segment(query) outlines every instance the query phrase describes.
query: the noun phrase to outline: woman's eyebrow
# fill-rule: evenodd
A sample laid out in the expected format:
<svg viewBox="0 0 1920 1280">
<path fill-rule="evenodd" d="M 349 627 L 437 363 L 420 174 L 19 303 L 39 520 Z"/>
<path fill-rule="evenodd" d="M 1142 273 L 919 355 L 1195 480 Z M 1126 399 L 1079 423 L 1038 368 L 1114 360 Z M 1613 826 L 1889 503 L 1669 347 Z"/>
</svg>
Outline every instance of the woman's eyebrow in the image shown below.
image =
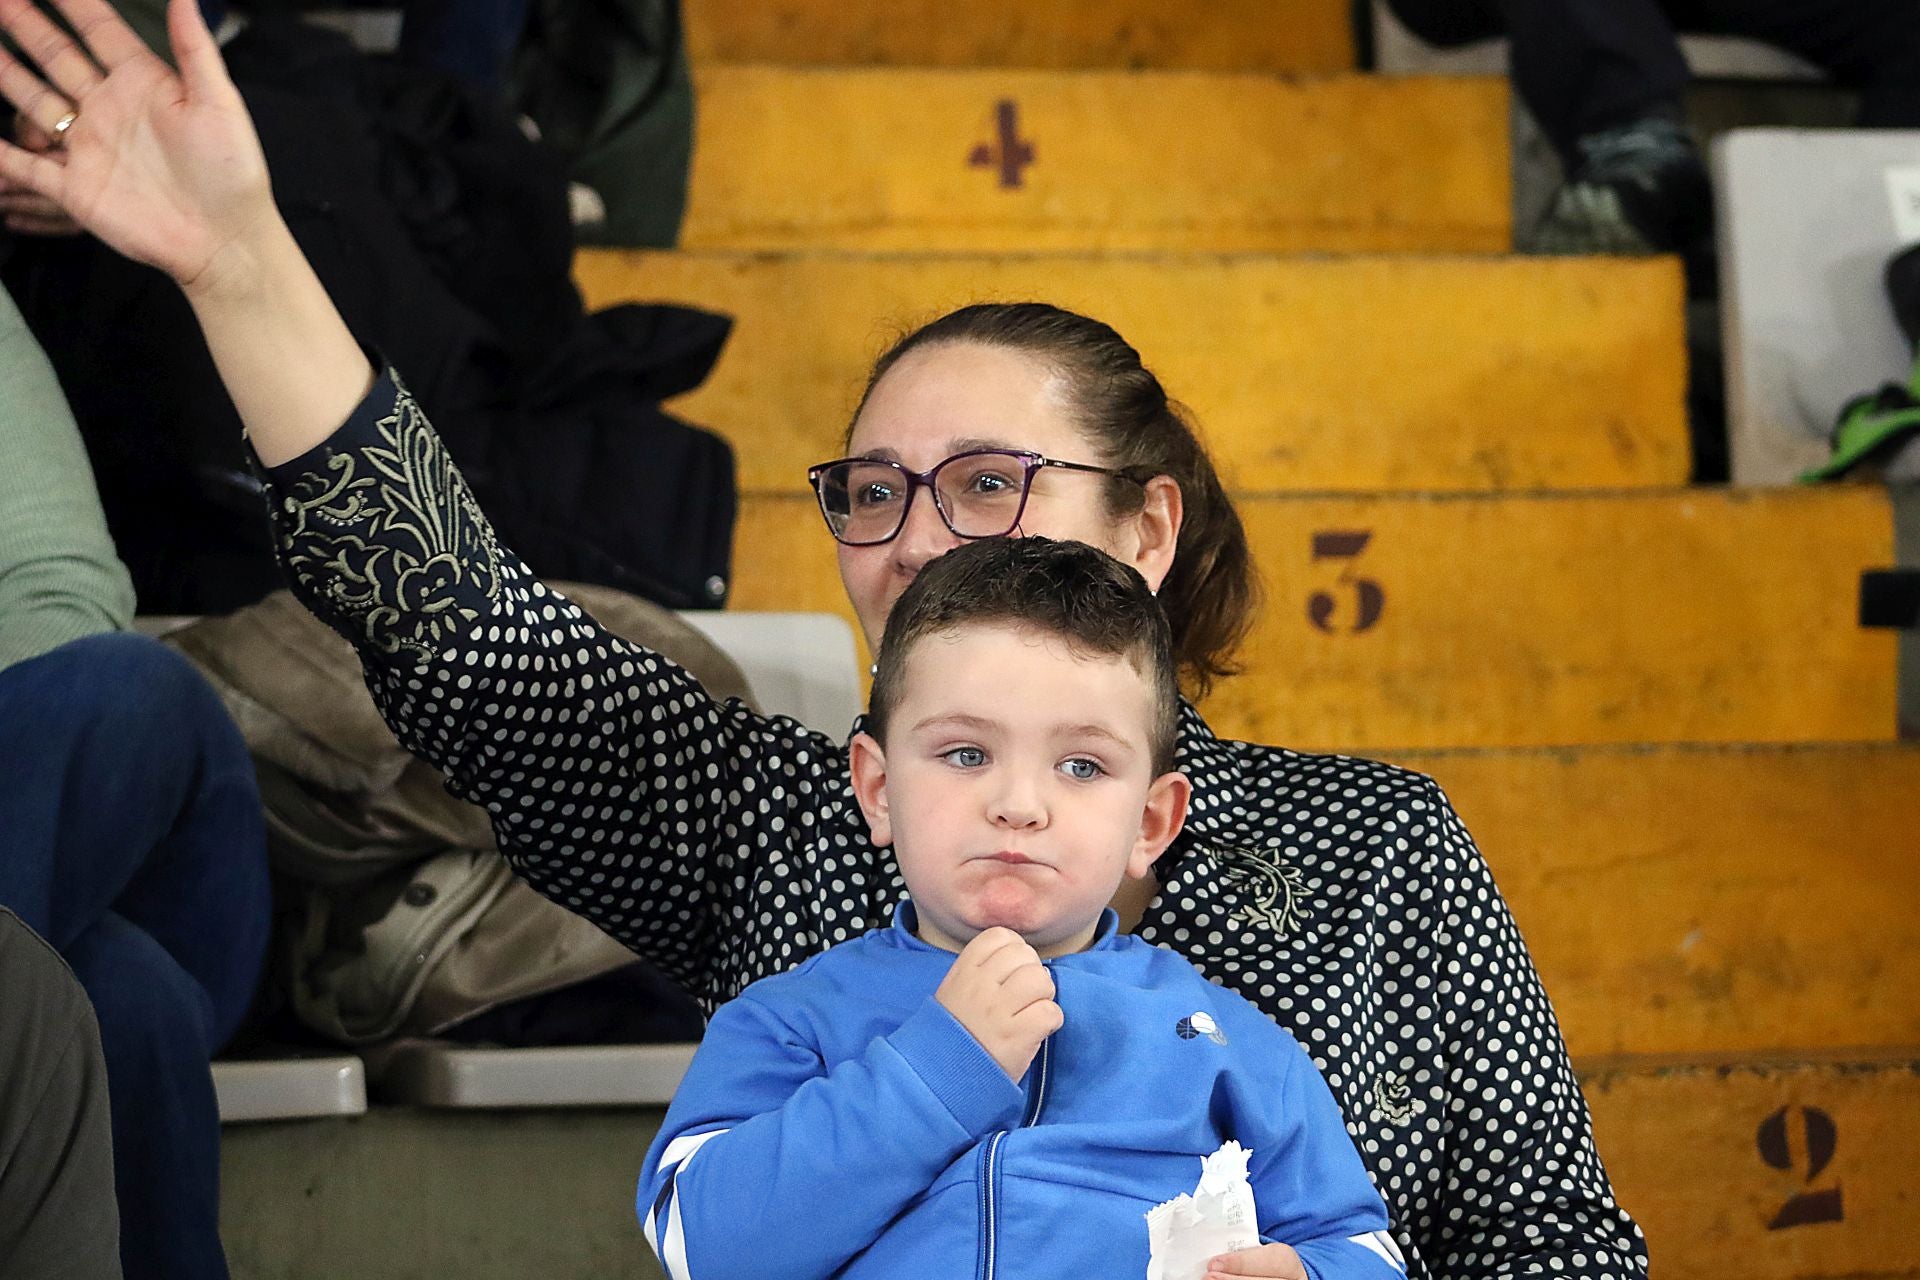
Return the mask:
<svg viewBox="0 0 1920 1280">
<path fill-rule="evenodd" d="M 1004 439 L 996 439 L 980 437 L 967 437 L 950 440 L 945 447 L 947 457 L 982 450 L 1014 450 L 1017 446 Z M 861 459 L 899 464 L 901 456 L 897 450 L 885 446 L 874 448 L 853 456 Z"/>
</svg>

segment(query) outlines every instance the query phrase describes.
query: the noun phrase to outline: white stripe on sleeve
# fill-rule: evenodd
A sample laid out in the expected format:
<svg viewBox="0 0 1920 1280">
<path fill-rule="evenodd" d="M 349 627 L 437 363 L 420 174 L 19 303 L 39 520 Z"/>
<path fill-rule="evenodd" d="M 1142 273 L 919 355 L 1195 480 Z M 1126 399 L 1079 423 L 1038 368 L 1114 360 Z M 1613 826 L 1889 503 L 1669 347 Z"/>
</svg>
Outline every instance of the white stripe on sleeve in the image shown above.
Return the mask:
<svg viewBox="0 0 1920 1280">
<path fill-rule="evenodd" d="M 676 1179 L 697 1151 L 708 1142 L 730 1130 L 722 1129 L 682 1136 L 673 1140 L 663 1152 L 657 1167 L 662 1172 L 672 1169 L 672 1187 L 666 1207 L 660 1214 L 648 1213 L 644 1223 L 645 1236 L 671 1280 L 691 1280 L 686 1258 L 686 1250 Z M 657 1218 L 665 1218 L 663 1230 Z"/>
</svg>

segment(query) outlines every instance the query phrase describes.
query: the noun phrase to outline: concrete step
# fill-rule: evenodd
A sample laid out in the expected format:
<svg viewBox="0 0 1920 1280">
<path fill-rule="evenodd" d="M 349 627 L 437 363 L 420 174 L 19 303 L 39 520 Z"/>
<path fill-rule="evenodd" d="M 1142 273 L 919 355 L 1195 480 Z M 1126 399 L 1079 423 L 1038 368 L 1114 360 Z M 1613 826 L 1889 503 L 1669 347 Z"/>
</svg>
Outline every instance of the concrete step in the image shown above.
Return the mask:
<svg viewBox="0 0 1920 1280">
<path fill-rule="evenodd" d="M 661 1276 L 634 1220 L 633 1189 L 640 1162 L 662 1114 L 659 1110 L 456 1113 L 381 1108 L 357 1120 L 251 1125 L 223 1132 L 222 1229 L 235 1275 L 260 1280 L 440 1280 L 499 1280 L 535 1275 L 557 1280 Z M 1732 1271 L 1761 1280 L 1900 1280 L 1920 1275 L 1920 1156 L 1920 1052 L 1685 1060 L 1609 1059 L 1576 1063 L 1594 1113 L 1599 1145 L 1621 1200 L 1646 1228 L 1657 1273 L 1672 1280 L 1723 1280 Z"/>
<path fill-rule="evenodd" d="M 227 1128 L 222 1132 L 221 1231 L 232 1274 L 239 1280 L 523 1280 L 656 1280 L 663 1275 L 638 1226 L 633 1197 L 643 1157 L 664 1113 L 657 1108 L 558 1111 L 454 1112 L 378 1107 L 356 1120 L 259 1124 Z"/>
<path fill-rule="evenodd" d="M 1654 1272 L 1667 1280 L 1721 1280 L 1730 1274 L 1774 1280 L 1902 1279 L 1920 1270 L 1920 1049 L 1900 1053 L 1760 1056 L 1743 1060 L 1617 1061 L 1580 1064 L 1600 1149 L 1621 1204 L 1637 1216 L 1648 1237 Z"/>
<path fill-rule="evenodd" d="M 1893 632 L 1862 630 L 1856 617 L 1860 573 L 1894 564 L 1893 520 L 1885 491 L 1864 487 L 1817 491 L 1662 490 L 1632 493 L 1338 497 L 1241 496 L 1240 508 L 1269 595 L 1244 654 L 1245 675 L 1223 682 L 1205 704 L 1214 726 L 1226 736 L 1369 753 L 1398 748 L 1885 741 L 1896 735 L 1896 642 Z M 837 573 L 835 552 L 810 498 L 748 496 L 740 509 L 733 603 L 739 608 L 848 612 Z"/>
<path fill-rule="evenodd" d="M 1492 866 L 1533 953 L 1573 1054 L 1729 1056 L 1793 1045 L 1893 1048 L 1920 1044 L 1920 1003 L 1903 995 L 1920 989 L 1920 932 L 1910 908 L 1920 900 L 1920 870 L 1908 797 L 1920 795 L 1920 743 L 1776 748 L 1645 747 L 1398 754 L 1395 761 L 1433 775 L 1446 790 Z"/>
<path fill-rule="evenodd" d="M 1506 88 L 1500 80 L 1382 80 L 1352 75 L 1297 83 L 1259 75 L 1191 72 L 1108 73 L 971 70 L 807 70 L 745 65 L 704 67 L 694 74 L 700 106 L 682 247 L 707 249 L 1019 252 L 1118 249 L 1287 252 L 1503 252 L 1511 243 Z"/>
<path fill-rule="evenodd" d="M 889 338 L 967 301 L 1039 298 L 1085 312 L 1116 325 L 1199 421 L 1233 484 L 1258 490 L 1486 490 L 1682 485 L 1688 476 L 1684 310 L 1678 266 L 1670 260 L 1380 257 L 1337 259 L 1260 256 L 1005 256 L 581 252 L 574 274 L 592 307 L 634 300 L 681 302 L 733 314 L 738 326 L 709 383 L 674 406 L 735 443 L 743 489 L 772 495 L 799 492 L 807 465 L 839 454 L 865 371 Z"/>
<path fill-rule="evenodd" d="M 1354 62 L 1352 7 L 1346 0 L 1291 0 L 1282 14 L 1260 0 L 1227 0 L 1209 5 L 1204 18 L 1154 0 L 1105 0 L 1099 5 L 1002 0 L 981 0 L 962 6 L 925 0 L 688 0 L 683 12 L 689 53 L 698 61 L 1075 69 L 1146 68 L 1317 74 L 1351 70 Z"/>
</svg>

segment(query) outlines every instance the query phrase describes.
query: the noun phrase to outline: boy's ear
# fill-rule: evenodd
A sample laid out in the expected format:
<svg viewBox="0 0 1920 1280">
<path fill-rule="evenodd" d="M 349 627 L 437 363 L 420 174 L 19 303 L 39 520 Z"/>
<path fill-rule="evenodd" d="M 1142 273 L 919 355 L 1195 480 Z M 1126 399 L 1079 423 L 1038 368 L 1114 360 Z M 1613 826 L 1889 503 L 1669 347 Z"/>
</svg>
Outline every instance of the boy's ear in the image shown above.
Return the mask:
<svg viewBox="0 0 1920 1280">
<path fill-rule="evenodd" d="M 1191 792 L 1191 783 L 1184 773 L 1171 771 L 1156 778 L 1150 786 L 1143 813 L 1139 837 L 1128 859 L 1126 873 L 1129 878 L 1138 879 L 1147 875 L 1153 864 L 1178 835 L 1187 815 Z"/>
<path fill-rule="evenodd" d="M 886 847 L 892 843 L 890 818 L 886 794 L 886 768 L 884 748 L 870 735 L 863 732 L 854 736 L 849 745 L 849 752 L 852 783 L 856 798 L 868 823 L 874 844 L 879 847 Z"/>
</svg>

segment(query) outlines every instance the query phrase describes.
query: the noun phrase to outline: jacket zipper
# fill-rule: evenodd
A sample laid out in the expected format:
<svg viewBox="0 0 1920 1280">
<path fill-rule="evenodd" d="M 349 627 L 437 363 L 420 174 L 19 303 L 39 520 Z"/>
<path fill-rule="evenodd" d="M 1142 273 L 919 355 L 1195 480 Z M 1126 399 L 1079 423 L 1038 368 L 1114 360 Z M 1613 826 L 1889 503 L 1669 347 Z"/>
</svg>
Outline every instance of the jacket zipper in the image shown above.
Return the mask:
<svg viewBox="0 0 1920 1280">
<path fill-rule="evenodd" d="M 1004 1129 L 991 1134 L 982 1149 L 978 1174 L 982 1233 L 978 1272 L 978 1280 L 995 1280 L 997 1273 L 997 1198 L 995 1180 L 998 1170 L 998 1150 L 1007 1133 Z"/>
<path fill-rule="evenodd" d="M 997 1229 L 999 1158 L 1000 1147 L 1010 1131 L 1001 1130 L 991 1134 L 982 1149 L 978 1172 L 982 1238 L 977 1280 L 997 1280 Z M 1034 1084 L 1018 1128 L 1031 1127 L 1039 1122 L 1050 1084 L 1051 1036 L 1040 1045 L 1031 1075 Z"/>
</svg>

